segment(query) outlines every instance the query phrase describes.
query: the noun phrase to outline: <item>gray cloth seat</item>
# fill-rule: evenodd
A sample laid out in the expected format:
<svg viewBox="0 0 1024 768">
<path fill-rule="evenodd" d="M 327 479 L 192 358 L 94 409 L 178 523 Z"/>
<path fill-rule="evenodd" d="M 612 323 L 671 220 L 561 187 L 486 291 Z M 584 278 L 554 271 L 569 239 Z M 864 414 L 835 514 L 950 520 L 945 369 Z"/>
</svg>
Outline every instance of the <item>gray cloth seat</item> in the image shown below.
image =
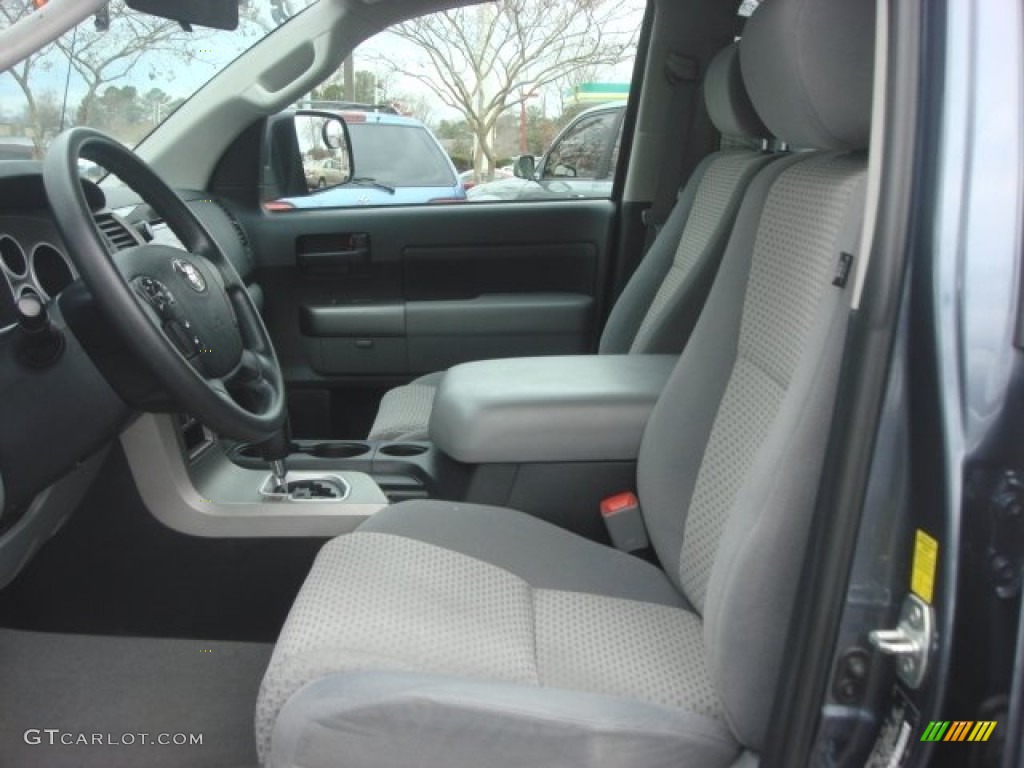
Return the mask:
<svg viewBox="0 0 1024 768">
<path fill-rule="evenodd" d="M 750 150 L 725 150 L 711 154 L 700 163 L 681 192 L 661 231 L 614 305 L 599 341 L 600 354 L 677 354 L 684 348 L 698 317 L 715 274 L 745 188 L 757 171 L 774 158 L 772 154 Z M 703 84 L 708 113 L 721 135 L 748 140 L 762 140 L 770 135 L 751 105 L 742 80 L 736 44 L 732 44 L 718 54 L 709 66 Z M 444 372 L 433 372 L 387 392 L 382 399 L 368 437 L 374 440 L 428 440 L 433 399 Z"/>
<path fill-rule="evenodd" d="M 798 147 L 818 148 L 770 164 L 757 175 L 746 194 L 707 305 L 648 423 L 639 455 L 637 489 L 660 569 L 512 510 L 435 501 L 397 504 L 323 548 L 287 619 L 261 687 L 256 714 L 257 744 L 266 766 L 571 766 L 729 766 L 742 753 L 762 750 L 826 447 L 849 311 L 848 289 L 832 282 L 841 253 L 855 254 L 863 210 L 871 87 L 873 4 L 810 0 L 765 0 L 748 23 L 740 55 L 753 100 L 775 133 Z"/>
</svg>

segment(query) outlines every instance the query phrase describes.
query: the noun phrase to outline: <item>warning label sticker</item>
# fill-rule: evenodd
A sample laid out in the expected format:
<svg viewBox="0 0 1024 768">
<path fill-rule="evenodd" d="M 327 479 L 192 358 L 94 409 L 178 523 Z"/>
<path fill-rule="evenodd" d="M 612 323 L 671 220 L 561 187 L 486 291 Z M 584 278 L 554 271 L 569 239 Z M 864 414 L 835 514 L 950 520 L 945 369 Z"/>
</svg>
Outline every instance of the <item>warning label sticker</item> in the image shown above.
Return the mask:
<svg viewBox="0 0 1024 768">
<path fill-rule="evenodd" d="M 939 546 L 938 541 L 922 530 L 918 529 L 915 534 L 914 551 L 912 564 L 911 591 L 931 605 L 933 596 Z"/>
</svg>

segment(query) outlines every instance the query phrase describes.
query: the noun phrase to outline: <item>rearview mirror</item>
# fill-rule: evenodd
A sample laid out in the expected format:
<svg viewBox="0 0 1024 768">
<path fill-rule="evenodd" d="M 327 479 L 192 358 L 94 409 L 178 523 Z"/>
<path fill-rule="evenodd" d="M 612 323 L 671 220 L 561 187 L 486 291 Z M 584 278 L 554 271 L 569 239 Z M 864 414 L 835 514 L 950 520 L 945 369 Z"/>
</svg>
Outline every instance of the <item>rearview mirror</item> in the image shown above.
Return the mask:
<svg viewBox="0 0 1024 768">
<path fill-rule="evenodd" d="M 156 16 L 172 19 L 186 25 L 192 25 L 229 30 L 237 29 L 239 22 L 239 0 L 126 0 L 126 5 L 134 10 Z"/>
<path fill-rule="evenodd" d="M 516 177 L 527 179 L 532 179 L 535 172 L 535 160 L 533 155 L 525 154 L 517 157 L 513 165 L 513 172 Z"/>
</svg>

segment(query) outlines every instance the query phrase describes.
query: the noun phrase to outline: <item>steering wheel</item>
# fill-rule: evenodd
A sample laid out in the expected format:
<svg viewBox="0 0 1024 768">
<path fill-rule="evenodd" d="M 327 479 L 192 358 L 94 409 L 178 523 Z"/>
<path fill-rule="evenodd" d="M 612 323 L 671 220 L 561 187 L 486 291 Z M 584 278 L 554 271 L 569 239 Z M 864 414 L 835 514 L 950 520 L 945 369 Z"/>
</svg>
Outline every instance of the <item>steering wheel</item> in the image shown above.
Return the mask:
<svg viewBox="0 0 1024 768">
<path fill-rule="evenodd" d="M 186 203 L 133 152 L 99 131 L 78 126 L 59 135 L 51 145 L 43 167 L 44 184 L 58 228 L 85 283 L 104 314 L 134 354 L 143 360 L 176 403 L 220 434 L 243 441 L 263 442 L 276 433 L 285 419 L 285 393 L 282 375 L 269 335 L 237 271 Z M 157 244 L 138 245 L 112 254 L 95 223 L 77 171 L 79 158 L 95 162 L 111 172 L 145 200 L 178 237 L 186 250 Z"/>
</svg>

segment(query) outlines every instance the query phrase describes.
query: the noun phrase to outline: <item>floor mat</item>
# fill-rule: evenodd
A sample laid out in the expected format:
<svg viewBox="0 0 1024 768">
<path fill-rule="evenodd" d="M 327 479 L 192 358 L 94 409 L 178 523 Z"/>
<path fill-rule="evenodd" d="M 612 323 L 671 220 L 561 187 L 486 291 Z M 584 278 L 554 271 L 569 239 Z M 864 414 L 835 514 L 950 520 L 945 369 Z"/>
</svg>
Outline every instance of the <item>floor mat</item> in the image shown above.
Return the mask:
<svg viewBox="0 0 1024 768">
<path fill-rule="evenodd" d="M 62 768 L 69 765 L 84 768 L 251 768 L 257 764 L 253 733 L 253 713 L 258 687 L 273 647 L 269 644 L 51 634 L 0 629 L 0 764 L 6 768 Z"/>
<path fill-rule="evenodd" d="M 172 530 L 156 520 L 141 501 L 122 450 L 116 445 L 91 490 L 61 531 L 48 541 L 12 583 L 0 591 L 0 627 L 46 632 L 145 637 L 216 639 L 226 641 L 273 642 L 325 538 L 248 538 L 228 539 L 191 536 Z"/>
</svg>

